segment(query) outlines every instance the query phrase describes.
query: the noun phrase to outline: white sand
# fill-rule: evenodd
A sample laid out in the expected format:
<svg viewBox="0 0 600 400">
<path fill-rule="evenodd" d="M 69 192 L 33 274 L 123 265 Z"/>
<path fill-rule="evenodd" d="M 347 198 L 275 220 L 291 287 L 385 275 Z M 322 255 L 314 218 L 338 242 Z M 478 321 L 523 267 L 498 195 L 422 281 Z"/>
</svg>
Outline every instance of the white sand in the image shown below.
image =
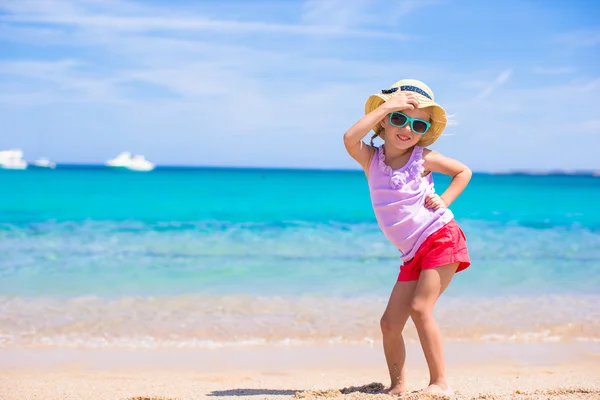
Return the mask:
<svg viewBox="0 0 600 400">
<path fill-rule="evenodd" d="M 387 386 L 388 382 L 382 348 L 376 346 L 265 347 L 192 350 L 144 350 L 0 349 L 0 400 L 25 399 L 118 399 L 163 397 L 173 399 L 231 399 L 314 398 L 390 398 L 382 395 L 371 395 L 357 392 L 342 395 L 339 389 L 379 382 Z M 600 344 L 561 344 L 451 343 L 446 345 L 447 368 L 458 399 L 486 398 L 491 399 L 600 399 Z M 426 366 L 418 345 L 410 345 L 408 349 L 408 392 L 424 387 L 428 379 Z M 412 398 L 427 398 L 422 396 L 408 395 Z"/>
</svg>

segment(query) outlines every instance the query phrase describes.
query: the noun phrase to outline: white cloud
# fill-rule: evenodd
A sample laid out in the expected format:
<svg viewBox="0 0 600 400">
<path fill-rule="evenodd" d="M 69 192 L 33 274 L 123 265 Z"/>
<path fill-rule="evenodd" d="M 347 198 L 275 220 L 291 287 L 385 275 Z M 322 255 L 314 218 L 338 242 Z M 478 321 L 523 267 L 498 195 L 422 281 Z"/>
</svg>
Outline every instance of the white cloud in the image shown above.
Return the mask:
<svg viewBox="0 0 600 400">
<path fill-rule="evenodd" d="M 3 87 L 4 101 L 15 98 L 21 103 L 28 98 L 34 103 L 45 102 L 50 98 L 58 99 L 62 98 L 71 101 L 91 101 L 120 102 L 113 83 L 110 78 L 95 76 L 79 71 L 78 67 L 84 66 L 83 62 L 72 60 L 62 60 L 52 62 L 32 61 L 0 62 L 0 78 L 3 76 L 12 77 L 12 89 Z M 33 95 L 29 93 L 19 93 L 19 91 L 28 91 L 31 86 L 38 86 Z M 27 81 L 16 81 L 15 78 L 25 79 Z"/>
<path fill-rule="evenodd" d="M 279 33 L 291 35 L 310 36 L 331 36 L 406 39 L 406 35 L 385 30 L 375 30 L 357 29 L 353 26 L 345 27 L 341 25 L 329 24 L 308 25 L 300 24 L 218 19 L 199 14 L 191 16 L 175 15 L 167 10 L 134 8 L 139 12 L 134 15 L 123 15 L 123 8 L 118 8 L 110 13 L 106 11 L 106 5 L 120 5 L 128 3 L 111 3 L 105 4 L 92 1 L 59 2 L 39 1 L 20 3 L 10 2 L 3 8 L 11 12 L 7 15 L 0 15 L 0 21 L 11 23 L 30 23 L 72 26 L 88 29 L 106 29 L 122 31 L 148 32 L 163 31 L 186 32 L 203 31 L 221 33 L 229 35 L 233 33 L 248 34 L 256 33 L 273 34 Z M 90 5 L 100 4 L 104 6 L 99 11 L 93 12 L 85 8 Z"/>
<path fill-rule="evenodd" d="M 85 26 L 100 29 L 110 29 L 126 31 L 135 31 L 142 32 L 163 30 L 180 31 L 206 31 L 226 34 L 239 33 L 265 33 L 269 34 L 280 33 L 294 35 L 301 35 L 316 36 L 321 35 L 334 36 L 407 39 L 406 35 L 383 31 L 352 29 L 342 29 L 337 27 L 284 24 L 278 24 L 263 22 L 253 22 L 221 20 L 204 18 L 169 18 L 135 17 L 95 16 L 32 16 L 19 17 L 5 17 L 0 19 L 11 22 L 44 23 L 61 24 L 81 27 Z"/>
<path fill-rule="evenodd" d="M 565 75 L 574 73 L 578 70 L 577 69 L 573 67 L 536 67 L 531 71 L 535 74 L 542 75 Z"/>
<path fill-rule="evenodd" d="M 461 159 L 470 160 L 471 167 L 476 170 L 489 169 L 491 165 L 500 170 L 523 169 L 545 170 L 567 167 L 577 169 L 598 169 L 600 165 L 596 150 L 598 141 L 598 129 L 600 125 L 597 117 L 597 104 L 600 104 L 600 87 L 598 78 L 585 80 L 576 78 L 557 84 L 549 84 L 541 85 L 529 82 L 525 85 L 512 85 L 480 101 L 452 101 L 449 108 L 461 116 L 461 124 L 456 127 L 449 127 L 448 133 L 456 133 L 456 138 L 440 139 L 438 146 Z M 582 146 L 582 135 L 586 136 L 586 143 Z M 472 152 L 480 153 L 482 157 L 475 157 Z"/>
<path fill-rule="evenodd" d="M 352 1 L 340 0 L 308 0 L 303 3 L 302 8 L 303 12 L 301 18 L 302 21 L 311 25 L 330 25 L 347 28 L 349 27 L 364 26 L 368 19 L 369 0 L 356 0 Z"/>
<path fill-rule="evenodd" d="M 585 30 L 580 30 L 566 33 L 558 36 L 557 39 L 558 42 L 567 45 L 571 47 L 591 47 L 595 46 L 600 45 L 600 29 L 589 29 Z"/>
<path fill-rule="evenodd" d="M 423 8 L 438 5 L 446 0 L 402 0 L 393 2 L 392 7 L 392 14 L 396 19 L 409 14 L 420 8 Z"/>
<path fill-rule="evenodd" d="M 46 62 L 42 61 L 16 61 L 0 62 L 0 74 L 18 76 L 24 76 L 32 78 L 47 79 L 55 79 L 59 75 L 63 75 L 82 63 L 74 60 L 61 60 L 59 61 Z"/>
<path fill-rule="evenodd" d="M 595 91 L 600 88 L 600 78 L 598 78 L 590 81 L 588 81 L 578 84 L 576 87 L 580 89 L 581 91 L 586 92 L 590 92 Z"/>
<path fill-rule="evenodd" d="M 600 119 L 594 119 L 590 120 L 587 120 L 580 123 L 574 127 L 568 129 L 571 129 L 577 133 L 583 133 L 600 134 Z"/>
<path fill-rule="evenodd" d="M 471 82 L 467 85 L 473 86 L 477 86 L 481 87 L 480 92 L 473 97 L 473 100 L 476 101 L 489 97 L 491 94 L 508 81 L 512 74 L 512 70 L 508 69 L 503 71 L 490 82 Z"/>
<path fill-rule="evenodd" d="M 382 26 L 387 27 L 392 25 L 396 25 L 400 18 L 415 12 L 419 9 L 433 6 L 440 3 L 445 0 L 355 0 L 351 1 L 341 0 L 308 0 L 304 2 L 302 7 L 303 11 L 301 20 L 311 25 L 328 26 L 333 26 L 347 28 L 354 28 L 364 26 Z M 411 34 L 406 37 L 413 36 Z"/>
</svg>

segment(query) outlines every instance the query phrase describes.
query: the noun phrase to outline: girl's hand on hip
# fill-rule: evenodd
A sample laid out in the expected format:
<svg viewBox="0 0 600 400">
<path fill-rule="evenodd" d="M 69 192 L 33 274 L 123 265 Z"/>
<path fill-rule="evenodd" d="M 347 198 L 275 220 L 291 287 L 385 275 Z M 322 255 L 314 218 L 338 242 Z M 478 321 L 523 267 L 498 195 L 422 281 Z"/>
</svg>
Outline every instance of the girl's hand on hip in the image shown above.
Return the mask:
<svg viewBox="0 0 600 400">
<path fill-rule="evenodd" d="M 430 194 L 428 194 L 425 201 L 425 207 L 435 210 L 437 210 L 441 208 L 446 208 L 448 207 L 444 200 L 441 197 L 434 193 Z"/>
</svg>

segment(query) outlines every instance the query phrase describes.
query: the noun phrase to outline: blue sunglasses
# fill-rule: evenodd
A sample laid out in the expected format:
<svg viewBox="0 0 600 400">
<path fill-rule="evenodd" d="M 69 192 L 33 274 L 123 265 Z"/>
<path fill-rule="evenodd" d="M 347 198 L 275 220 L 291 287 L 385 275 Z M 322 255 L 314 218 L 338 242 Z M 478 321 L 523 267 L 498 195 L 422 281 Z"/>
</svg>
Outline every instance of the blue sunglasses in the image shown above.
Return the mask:
<svg viewBox="0 0 600 400">
<path fill-rule="evenodd" d="M 423 135 L 430 129 L 431 123 L 425 120 L 412 118 L 400 112 L 394 112 L 390 114 L 389 119 L 391 125 L 401 128 L 405 126 L 410 122 L 411 129 L 414 133 L 419 135 Z"/>
</svg>

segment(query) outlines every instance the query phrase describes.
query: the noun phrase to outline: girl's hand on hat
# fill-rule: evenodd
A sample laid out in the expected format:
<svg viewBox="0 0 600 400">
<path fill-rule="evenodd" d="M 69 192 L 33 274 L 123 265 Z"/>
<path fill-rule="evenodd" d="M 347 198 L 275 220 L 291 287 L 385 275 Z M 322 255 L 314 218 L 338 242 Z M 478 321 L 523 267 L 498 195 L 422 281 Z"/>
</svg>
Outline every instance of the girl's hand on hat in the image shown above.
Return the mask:
<svg viewBox="0 0 600 400">
<path fill-rule="evenodd" d="M 444 200 L 441 197 L 434 193 L 427 195 L 425 202 L 425 206 L 430 209 L 437 210 L 441 208 L 446 208 L 448 207 Z"/>
<path fill-rule="evenodd" d="M 420 104 L 416 94 L 408 92 L 398 92 L 392 96 L 389 100 L 383 103 L 383 106 L 390 112 L 408 110 L 416 109 Z"/>
</svg>

